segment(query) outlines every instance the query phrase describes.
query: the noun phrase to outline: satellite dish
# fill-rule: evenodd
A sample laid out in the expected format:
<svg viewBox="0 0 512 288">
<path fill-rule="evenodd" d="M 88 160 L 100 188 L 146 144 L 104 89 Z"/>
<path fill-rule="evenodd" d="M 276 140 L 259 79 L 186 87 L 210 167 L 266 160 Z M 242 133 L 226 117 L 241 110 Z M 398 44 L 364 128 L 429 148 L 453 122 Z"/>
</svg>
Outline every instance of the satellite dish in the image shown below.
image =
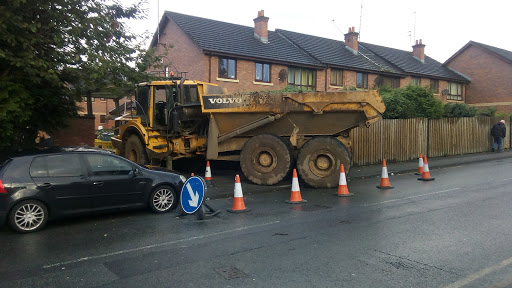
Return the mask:
<svg viewBox="0 0 512 288">
<path fill-rule="evenodd" d="M 282 82 L 286 81 L 288 77 L 288 73 L 286 69 L 282 69 L 282 71 L 281 69 L 278 75 L 279 78 L 278 78 L 280 82 Z"/>
<path fill-rule="evenodd" d="M 445 89 L 440 92 L 444 95 L 447 95 L 449 92 L 449 90 L 447 89 Z"/>
</svg>

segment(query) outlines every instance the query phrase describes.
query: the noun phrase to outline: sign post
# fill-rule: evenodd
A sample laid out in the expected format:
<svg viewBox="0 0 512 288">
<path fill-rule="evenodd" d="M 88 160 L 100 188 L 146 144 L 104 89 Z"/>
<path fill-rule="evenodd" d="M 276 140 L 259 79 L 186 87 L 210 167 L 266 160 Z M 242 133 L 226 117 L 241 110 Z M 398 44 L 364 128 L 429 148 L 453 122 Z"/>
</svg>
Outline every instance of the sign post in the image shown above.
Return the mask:
<svg viewBox="0 0 512 288">
<path fill-rule="evenodd" d="M 219 210 L 215 210 L 211 207 L 205 203 L 203 201 L 205 197 L 206 187 L 206 183 L 204 179 L 198 176 L 193 176 L 185 182 L 181 191 L 180 200 L 182 211 L 187 214 L 196 214 L 197 218 L 200 220 L 204 219 L 205 215 L 204 209 L 202 205 L 204 204 L 210 211 L 208 216 L 214 216 L 221 212 Z"/>
</svg>

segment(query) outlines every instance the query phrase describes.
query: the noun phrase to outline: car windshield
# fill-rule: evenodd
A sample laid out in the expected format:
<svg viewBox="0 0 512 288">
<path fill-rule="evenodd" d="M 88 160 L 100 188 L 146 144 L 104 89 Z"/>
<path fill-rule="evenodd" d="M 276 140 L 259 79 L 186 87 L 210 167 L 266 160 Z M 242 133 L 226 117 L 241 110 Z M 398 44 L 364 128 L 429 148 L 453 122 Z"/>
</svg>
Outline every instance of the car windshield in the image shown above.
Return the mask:
<svg viewBox="0 0 512 288">
<path fill-rule="evenodd" d="M 111 141 L 112 136 L 113 138 L 113 133 L 101 133 L 103 134 L 99 135 L 97 139 L 101 140 L 102 141 Z"/>
</svg>

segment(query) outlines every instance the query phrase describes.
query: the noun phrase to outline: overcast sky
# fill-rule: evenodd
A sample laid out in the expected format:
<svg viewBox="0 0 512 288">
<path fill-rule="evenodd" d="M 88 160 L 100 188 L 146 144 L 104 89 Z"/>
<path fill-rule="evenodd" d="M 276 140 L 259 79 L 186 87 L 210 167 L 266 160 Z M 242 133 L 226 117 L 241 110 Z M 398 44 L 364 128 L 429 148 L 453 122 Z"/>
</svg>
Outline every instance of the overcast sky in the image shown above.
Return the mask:
<svg viewBox="0 0 512 288">
<path fill-rule="evenodd" d="M 338 40 L 344 40 L 344 35 L 352 25 L 360 34 L 360 41 L 378 45 L 410 51 L 415 39 L 421 39 L 425 45 L 425 54 L 440 62 L 446 60 L 471 40 L 507 50 L 512 51 L 512 15 L 511 10 L 512 2 L 504 0 L 472 1 L 450 0 L 382 0 L 296 1 L 256 0 L 252 1 L 232 0 L 215 1 L 193 0 L 185 1 L 147 0 L 148 19 L 139 21 L 132 25 L 138 34 L 145 29 L 152 33 L 156 31 L 158 20 L 165 11 L 169 11 L 253 27 L 258 10 L 264 10 L 265 16 L 269 18 L 269 30 L 281 29 Z M 132 4 L 136 0 L 121 0 L 125 5 Z"/>
</svg>

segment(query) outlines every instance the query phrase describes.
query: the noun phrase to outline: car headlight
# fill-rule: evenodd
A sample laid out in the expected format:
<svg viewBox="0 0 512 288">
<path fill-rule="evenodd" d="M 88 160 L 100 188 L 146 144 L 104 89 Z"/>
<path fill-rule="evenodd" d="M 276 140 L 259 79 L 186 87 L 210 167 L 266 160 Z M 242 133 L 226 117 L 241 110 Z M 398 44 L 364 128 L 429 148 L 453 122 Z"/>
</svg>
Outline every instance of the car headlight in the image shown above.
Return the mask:
<svg viewBox="0 0 512 288">
<path fill-rule="evenodd" d="M 187 178 L 185 176 L 181 175 L 180 176 L 180 180 L 181 178 L 182 182 L 186 182 L 187 180 Z"/>
</svg>

